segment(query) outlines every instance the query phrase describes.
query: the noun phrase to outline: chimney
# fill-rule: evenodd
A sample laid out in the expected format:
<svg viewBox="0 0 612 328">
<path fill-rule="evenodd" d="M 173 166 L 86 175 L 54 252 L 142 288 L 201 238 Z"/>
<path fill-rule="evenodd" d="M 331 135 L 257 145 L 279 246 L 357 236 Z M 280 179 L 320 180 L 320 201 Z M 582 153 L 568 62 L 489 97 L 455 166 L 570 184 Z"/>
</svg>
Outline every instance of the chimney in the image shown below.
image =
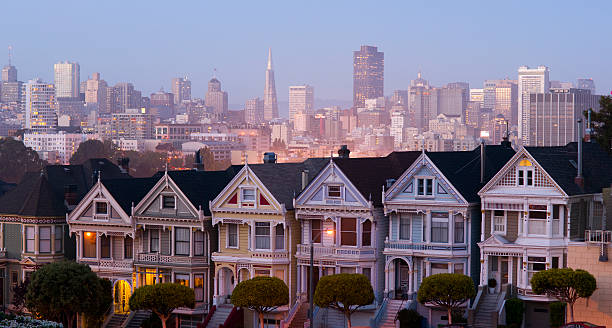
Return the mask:
<svg viewBox="0 0 612 328">
<path fill-rule="evenodd" d="M 480 152 L 480 183 L 483 184 L 484 184 L 485 176 L 485 159 L 486 161 L 485 155 L 486 157 L 485 150 L 485 144 L 484 140 L 481 141 Z"/>
<path fill-rule="evenodd" d="M 580 119 L 577 121 L 578 125 L 578 142 L 577 165 L 577 175 L 574 180 L 574 182 L 581 188 L 585 187 L 584 186 L 584 179 L 582 174 L 583 168 L 583 145 L 582 120 Z"/>
<path fill-rule="evenodd" d="M 125 157 L 122 157 L 117 160 L 117 163 L 122 173 L 126 173 L 129 174 L 129 158 Z"/>
<path fill-rule="evenodd" d="M 266 163 L 276 163 L 277 157 L 275 153 L 273 152 L 265 152 L 263 158 L 263 162 Z"/>
<path fill-rule="evenodd" d="M 347 145 L 341 145 L 341 147 L 338 151 L 338 154 L 340 158 L 349 158 L 350 154 L 350 150 L 348 149 Z"/>
<path fill-rule="evenodd" d="M 307 186 L 308 184 L 308 179 L 309 171 L 307 170 L 303 170 L 301 173 L 301 186 L 303 191 Z"/>
<path fill-rule="evenodd" d="M 204 164 L 202 161 L 201 153 L 198 149 L 195 153 L 194 163 L 193 165 L 193 169 L 197 171 L 204 171 Z"/>
</svg>

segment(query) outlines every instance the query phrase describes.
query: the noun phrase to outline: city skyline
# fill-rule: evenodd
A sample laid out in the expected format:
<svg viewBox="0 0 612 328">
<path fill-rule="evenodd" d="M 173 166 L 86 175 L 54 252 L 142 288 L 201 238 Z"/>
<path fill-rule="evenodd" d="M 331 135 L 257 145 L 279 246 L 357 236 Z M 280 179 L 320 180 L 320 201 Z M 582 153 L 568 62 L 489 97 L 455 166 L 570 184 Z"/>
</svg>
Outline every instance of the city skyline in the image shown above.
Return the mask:
<svg viewBox="0 0 612 328">
<path fill-rule="evenodd" d="M 383 11 L 388 16 L 377 25 L 358 26 L 357 21 L 369 12 L 332 4 L 318 14 L 322 23 L 307 31 L 299 28 L 295 32 L 300 36 L 293 39 L 277 28 L 288 23 L 284 13 L 292 8 L 287 4 L 277 4 L 271 9 L 280 22 L 255 21 L 251 18 L 227 29 L 227 39 L 210 33 L 196 36 L 207 45 L 206 50 L 194 44 L 195 33 L 217 28 L 220 18 L 211 17 L 205 22 L 192 22 L 200 4 L 178 4 L 164 13 L 171 17 L 177 10 L 185 15 L 184 19 L 170 21 L 170 31 L 179 28 L 186 32 L 184 36 L 173 38 L 169 47 L 157 48 L 152 40 L 168 33 L 165 29 L 154 24 L 157 13 L 147 11 L 144 16 L 150 19 L 135 18 L 138 24 L 129 23 L 131 28 L 120 37 L 114 31 L 126 26 L 121 22 L 90 36 L 78 31 L 73 38 L 59 38 L 50 34 L 34 35 L 37 26 L 49 23 L 52 15 L 40 15 L 57 11 L 51 4 L 42 4 L 40 13 L 34 11 L 31 18 L 39 23 L 29 27 L 9 16 L 0 24 L 5 27 L 16 26 L 15 32 L 0 36 L 0 46 L 13 46 L 13 64 L 18 68 L 21 82 L 40 76 L 45 81 L 53 81 L 53 63 L 66 60 L 80 62 L 82 82 L 95 72 L 101 72 L 110 84 L 130 80 L 144 95 L 157 91 L 162 84 L 166 90 L 171 90 L 171 78 L 186 75 L 193 83 L 193 96 L 202 98 L 214 68 L 218 68 L 218 75 L 229 95 L 229 103 L 233 105 L 244 104 L 246 100 L 261 95 L 267 48 L 274 49 L 275 75 L 279 101 L 287 101 L 289 85 L 309 84 L 316 88 L 318 98 L 351 101 L 351 52 L 360 45 L 374 45 L 385 54 L 385 95 L 390 95 L 394 89 L 405 89 L 419 70 L 435 86 L 457 81 L 469 82 L 471 87 L 481 87 L 484 79 L 516 78 L 516 68 L 522 65 L 533 67 L 545 65 L 551 68 L 551 79 L 574 82 L 579 78 L 594 78 L 600 94 L 608 94 L 612 84 L 610 70 L 597 54 L 609 52 L 610 45 L 598 41 L 604 37 L 604 19 L 598 19 L 607 3 L 588 4 L 575 8 L 565 3 L 554 3 L 555 15 L 542 17 L 541 23 L 524 23 L 502 31 L 491 31 L 486 27 L 502 17 L 510 18 L 521 14 L 527 22 L 553 4 L 529 4 L 530 11 L 524 12 L 526 2 L 505 5 L 481 4 L 448 4 L 441 8 L 432 8 L 424 4 L 413 4 L 410 9 L 419 12 L 419 17 L 401 18 L 402 11 L 379 7 L 371 8 Z M 67 14 L 72 18 L 56 23 L 65 28 L 75 28 L 85 22 L 78 13 L 92 9 L 87 4 L 75 4 Z M 578 36 L 587 47 L 577 51 L 562 49 L 562 39 Z M 550 33 L 544 41 L 526 32 L 533 28 L 564 31 L 560 35 Z M 102 19 L 116 8 L 117 3 L 111 2 L 98 9 L 94 16 Z M 235 14 L 240 17 L 263 10 L 245 3 Z M 590 33 L 581 33 L 579 29 L 567 29 L 566 22 L 558 17 L 572 18 L 572 27 L 588 24 Z M 430 25 L 428 36 L 397 32 Z M 316 8 L 300 8 L 305 12 L 292 23 L 298 27 Z M 357 18 L 342 28 L 332 18 L 342 16 Z M 119 21 L 136 8 L 139 4 L 129 4 L 126 13 L 117 13 Z M 11 3 L 6 10 L 21 11 L 23 5 Z M 227 10 L 224 4 L 211 4 L 209 10 Z M 518 51 L 511 44 L 520 39 L 525 41 Z M 437 11 L 445 18 L 440 23 L 433 20 Z M 252 37 L 264 30 L 268 32 L 264 36 Z M 461 43 L 456 39 L 459 34 L 465 39 Z M 355 33 L 346 33 L 346 28 L 353 28 Z"/>
</svg>

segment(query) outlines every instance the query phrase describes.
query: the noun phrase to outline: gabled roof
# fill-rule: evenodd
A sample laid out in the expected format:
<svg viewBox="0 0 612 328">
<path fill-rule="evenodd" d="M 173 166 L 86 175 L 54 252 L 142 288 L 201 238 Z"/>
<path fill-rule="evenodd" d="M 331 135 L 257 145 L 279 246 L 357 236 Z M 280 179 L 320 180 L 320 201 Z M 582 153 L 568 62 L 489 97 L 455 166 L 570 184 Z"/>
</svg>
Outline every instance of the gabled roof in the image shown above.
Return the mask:
<svg viewBox="0 0 612 328">
<path fill-rule="evenodd" d="M 386 183 L 388 179 L 397 179 L 420 155 L 421 151 L 409 151 L 405 152 L 393 152 L 384 157 L 348 158 L 333 158 L 334 162 L 349 179 L 351 182 L 367 200 L 371 200 L 374 206 L 382 206 L 382 188 Z"/>
<path fill-rule="evenodd" d="M 170 177 L 190 201 L 194 207 L 199 208 L 201 205 L 204 215 L 210 216 L 209 202 L 215 198 L 232 179 L 236 173 L 231 167 L 223 171 L 198 171 L 194 170 L 174 171 L 167 171 Z M 164 172 L 158 172 L 153 177 L 156 181 L 163 177 Z"/>
<path fill-rule="evenodd" d="M 102 183 L 121 207 L 127 215 L 132 215 L 131 209 L 133 203 L 135 206 L 149 191 L 159 179 L 157 178 L 132 178 L 130 179 L 103 179 Z"/>
<path fill-rule="evenodd" d="M 62 194 L 55 192 L 45 175 L 38 173 L 28 173 L 17 186 L 12 190 L 0 197 L 0 214 L 9 215 L 17 215 L 27 217 L 65 217 L 67 211 Z"/>
<path fill-rule="evenodd" d="M 301 172 L 308 169 L 308 183 L 314 179 L 322 168 L 329 162 L 329 158 L 311 158 L 299 163 L 277 163 L 249 164 L 248 166 L 252 171 L 279 203 L 284 204 L 286 209 L 293 209 L 293 198 L 300 194 L 302 190 L 302 176 Z M 242 165 L 234 165 L 227 170 L 234 170 L 236 175 L 243 167 Z"/>
<path fill-rule="evenodd" d="M 524 147 L 560 187 L 565 191 L 567 195 L 573 195 L 599 193 L 605 188 L 610 187 L 612 180 L 612 157 L 596 143 L 583 143 L 583 166 L 584 188 L 576 184 L 574 180 L 577 174 L 577 164 L 578 160 L 577 153 L 578 144 L 575 141 L 564 146 L 556 147 Z"/>
<path fill-rule="evenodd" d="M 514 156 L 515 152 L 512 148 L 500 145 L 485 145 L 485 167 L 484 184 L 480 183 L 481 160 L 480 157 L 480 146 L 471 151 L 437 152 L 427 152 L 427 155 L 434 164 L 449 181 L 461 194 L 470 203 L 479 201 L 478 191 Z"/>
</svg>

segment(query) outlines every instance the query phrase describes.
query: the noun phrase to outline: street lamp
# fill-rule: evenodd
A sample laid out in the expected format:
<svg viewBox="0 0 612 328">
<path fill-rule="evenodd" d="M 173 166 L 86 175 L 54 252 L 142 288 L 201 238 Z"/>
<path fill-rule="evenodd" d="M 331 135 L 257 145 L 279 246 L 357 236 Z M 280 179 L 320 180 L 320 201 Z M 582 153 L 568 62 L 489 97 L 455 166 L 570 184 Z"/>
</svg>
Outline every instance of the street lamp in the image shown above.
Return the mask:
<svg viewBox="0 0 612 328">
<path fill-rule="evenodd" d="M 310 243 L 310 266 L 309 271 L 310 269 L 309 284 L 310 288 L 309 289 L 309 306 L 310 328 L 314 328 L 313 306 L 314 308 L 313 300 L 314 288 L 314 284 L 313 275 L 314 267 L 313 252 L 314 254 L 313 240 L 319 238 L 323 231 L 319 231 L 317 235 L 311 236 Z M 330 235 L 334 235 L 334 230 L 330 229 L 326 229 L 328 230 L 324 230 L 326 234 Z M 311 230 L 312 232 L 312 225 Z"/>
</svg>

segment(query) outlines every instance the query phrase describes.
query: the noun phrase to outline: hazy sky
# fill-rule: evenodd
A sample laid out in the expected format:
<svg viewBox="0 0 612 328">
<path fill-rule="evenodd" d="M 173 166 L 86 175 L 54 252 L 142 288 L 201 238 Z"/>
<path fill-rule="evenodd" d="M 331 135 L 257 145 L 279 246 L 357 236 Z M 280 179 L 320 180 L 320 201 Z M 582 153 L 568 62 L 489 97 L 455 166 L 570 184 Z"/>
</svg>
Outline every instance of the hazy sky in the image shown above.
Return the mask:
<svg viewBox="0 0 612 328">
<path fill-rule="evenodd" d="M 482 87 L 483 79 L 516 78 L 516 69 L 522 64 L 533 66 L 544 64 L 551 68 L 551 80 L 575 81 L 579 77 L 594 78 L 599 93 L 609 94 L 612 87 L 612 69 L 608 60 L 612 57 L 612 1 L 363 1 L 178 1 L 113 1 L 2 1 L 0 20 L 0 50 L 12 44 L 20 81 L 38 76 L 50 82 L 53 78 L 52 64 L 61 60 L 79 61 L 81 68 L 81 79 L 85 80 L 94 72 L 100 72 L 107 82 L 131 81 L 145 96 L 163 86 L 168 91 L 172 77 L 187 75 L 192 81 L 192 94 L 202 98 L 215 67 L 224 90 L 228 91 L 230 104 L 242 104 L 246 99 L 263 95 L 267 48 L 272 47 L 279 100 L 288 99 L 288 85 L 308 83 L 314 86 L 316 99 L 352 100 L 352 52 L 362 44 L 375 45 L 385 52 L 385 95 L 396 89 L 405 89 L 418 70 L 435 85 L 456 81 L 468 81 L 471 87 Z M 7 62 L 3 54 L 0 63 Z"/>
</svg>

